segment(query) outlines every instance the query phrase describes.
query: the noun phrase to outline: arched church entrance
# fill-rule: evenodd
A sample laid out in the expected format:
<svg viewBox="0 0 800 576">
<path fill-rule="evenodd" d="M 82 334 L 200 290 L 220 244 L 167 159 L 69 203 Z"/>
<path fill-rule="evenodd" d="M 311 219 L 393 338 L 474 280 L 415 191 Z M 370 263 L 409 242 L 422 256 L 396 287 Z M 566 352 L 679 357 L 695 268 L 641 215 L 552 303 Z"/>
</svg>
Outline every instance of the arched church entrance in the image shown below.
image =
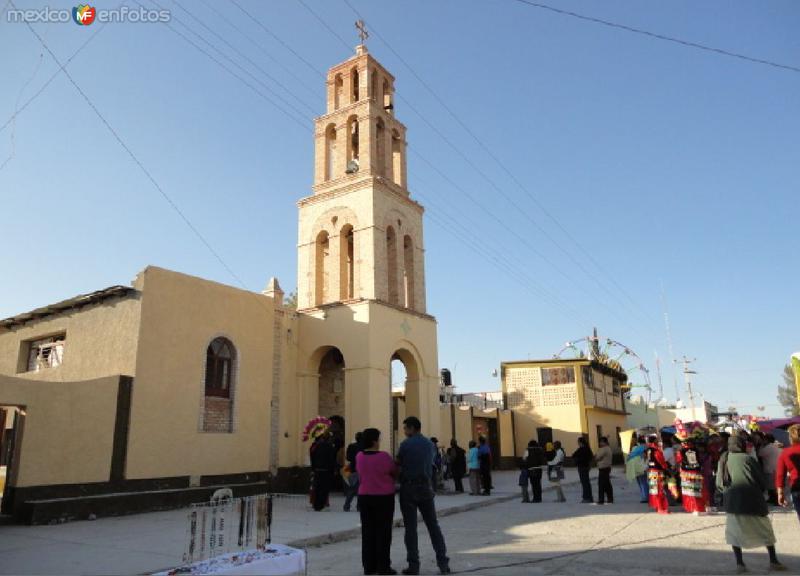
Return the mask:
<svg viewBox="0 0 800 576">
<path fill-rule="evenodd" d="M 331 432 L 338 442 L 345 443 L 345 432 L 345 363 L 343 355 L 338 348 L 332 347 L 325 352 L 319 363 L 318 414 L 328 418 L 333 422 Z"/>
<path fill-rule="evenodd" d="M 392 354 L 390 362 L 391 410 L 391 437 L 390 446 L 392 453 L 396 453 L 398 447 L 404 438 L 402 422 L 408 416 L 420 416 L 419 398 L 420 372 L 418 363 L 413 353 L 406 349 L 399 349 Z"/>
</svg>

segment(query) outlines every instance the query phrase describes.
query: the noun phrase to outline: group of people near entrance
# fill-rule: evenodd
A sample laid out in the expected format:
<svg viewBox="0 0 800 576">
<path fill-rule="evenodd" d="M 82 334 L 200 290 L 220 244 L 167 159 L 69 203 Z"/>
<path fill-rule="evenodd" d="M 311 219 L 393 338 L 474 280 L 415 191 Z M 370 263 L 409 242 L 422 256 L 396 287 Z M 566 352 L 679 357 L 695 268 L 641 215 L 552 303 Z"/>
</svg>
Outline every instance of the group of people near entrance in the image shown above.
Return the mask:
<svg viewBox="0 0 800 576">
<path fill-rule="evenodd" d="M 362 540 L 362 562 L 364 574 L 398 574 L 392 567 L 390 554 L 396 493 L 399 495 L 399 503 L 405 529 L 404 538 L 408 564 L 402 574 L 419 574 L 420 566 L 417 527 L 417 514 L 421 515 L 429 535 L 439 569 L 442 574 L 449 574 L 450 570 L 445 541 L 438 522 L 434 500 L 437 480 L 437 469 L 442 467 L 441 454 L 432 440 L 422 434 L 420 420 L 413 416 L 404 419 L 403 428 L 406 439 L 401 443 L 395 456 L 381 450 L 381 432 L 375 428 L 368 428 L 356 434 L 356 441 L 348 446 L 345 453 L 348 489 L 344 510 L 350 510 L 353 499 L 357 499 L 357 509 L 360 515 Z M 315 439 L 310 449 L 313 476 L 312 485 L 312 501 L 315 510 L 321 510 L 326 506 L 330 485 L 328 472 L 335 459 L 334 447 L 329 431 L 320 427 L 308 434 Z M 466 471 L 466 452 L 453 443 L 451 452 L 455 458 L 462 457 Z"/>
<path fill-rule="evenodd" d="M 553 486 L 556 496 L 556 502 L 566 502 L 561 482 L 564 478 L 563 467 L 566 461 L 566 454 L 560 441 L 548 442 L 542 447 L 536 439 L 529 442 L 524 455 L 520 462 L 519 485 L 521 489 L 523 503 L 542 503 L 542 481 L 546 472 L 548 482 Z M 594 503 L 592 488 L 589 475 L 591 467 L 596 463 L 598 470 L 598 505 L 614 502 L 613 489 L 611 484 L 612 452 L 606 437 L 600 437 L 597 454 L 593 453 L 584 437 L 578 437 L 578 449 L 570 456 L 577 468 L 582 488 L 582 503 Z M 531 490 L 529 495 L 528 484 Z"/>
<path fill-rule="evenodd" d="M 696 515 L 723 510 L 726 514 L 726 542 L 733 548 L 738 570 L 744 572 L 743 548 L 767 547 L 771 570 L 781 571 L 786 568 L 778 561 L 775 548 L 776 539 L 769 517 L 769 504 L 788 506 L 786 479 L 788 474 L 793 504 L 800 520 L 800 424 L 789 427 L 790 447 L 782 449 L 771 436 L 757 432 L 738 431 L 734 433 L 690 434 L 682 424 L 678 423 L 675 436 L 661 441 L 656 436 L 640 437 L 625 462 L 628 479 L 639 483 L 642 501 L 661 514 L 668 514 L 670 503 L 681 503 L 686 512 Z"/>
</svg>

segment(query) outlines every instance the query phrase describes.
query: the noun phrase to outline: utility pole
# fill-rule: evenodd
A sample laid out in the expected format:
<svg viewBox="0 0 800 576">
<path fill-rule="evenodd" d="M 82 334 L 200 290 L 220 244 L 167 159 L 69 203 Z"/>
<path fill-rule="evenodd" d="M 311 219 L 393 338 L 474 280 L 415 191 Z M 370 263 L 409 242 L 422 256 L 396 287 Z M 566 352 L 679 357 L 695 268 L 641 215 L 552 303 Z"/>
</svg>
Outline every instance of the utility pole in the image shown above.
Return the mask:
<svg viewBox="0 0 800 576">
<path fill-rule="evenodd" d="M 658 355 L 657 351 L 655 351 L 655 359 L 657 374 L 659 390 L 659 402 L 664 399 L 663 386 L 661 370 L 660 359 Z"/>
<path fill-rule="evenodd" d="M 696 361 L 696 358 L 689 359 L 684 354 L 683 359 L 683 371 L 686 389 L 690 404 L 692 419 L 694 422 L 696 419 L 696 412 L 693 392 L 692 387 L 691 376 L 697 373 L 697 372 L 689 368 L 690 364 Z"/>
</svg>

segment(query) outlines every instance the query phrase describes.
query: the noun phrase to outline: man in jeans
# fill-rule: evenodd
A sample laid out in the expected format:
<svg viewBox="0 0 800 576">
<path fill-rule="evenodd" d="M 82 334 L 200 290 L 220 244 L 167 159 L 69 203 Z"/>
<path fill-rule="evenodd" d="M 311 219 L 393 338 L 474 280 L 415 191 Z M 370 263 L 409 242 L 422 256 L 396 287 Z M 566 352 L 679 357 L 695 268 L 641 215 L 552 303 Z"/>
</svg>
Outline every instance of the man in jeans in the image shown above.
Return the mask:
<svg viewBox="0 0 800 576">
<path fill-rule="evenodd" d="M 397 455 L 397 462 L 400 469 L 400 481 L 401 485 L 399 499 L 405 530 L 405 544 L 407 551 L 408 567 L 401 572 L 405 574 L 419 574 L 420 566 L 417 529 L 417 510 L 421 513 L 435 551 L 437 564 L 442 574 L 450 574 L 449 561 L 446 552 L 446 545 L 436 515 L 431 475 L 433 470 L 434 450 L 433 443 L 421 433 L 421 423 L 418 418 L 411 416 L 403 420 L 404 432 L 407 438 L 400 445 Z"/>
<path fill-rule="evenodd" d="M 582 503 L 593 503 L 592 489 L 589 474 L 592 462 L 594 456 L 585 438 L 582 436 L 578 438 L 578 448 L 571 456 L 577 467 L 582 488 Z"/>
<path fill-rule="evenodd" d="M 613 504 L 613 489 L 610 481 L 610 477 L 612 465 L 612 453 L 606 437 L 599 438 L 599 446 L 596 458 L 598 469 L 598 504 L 603 505 L 606 501 L 610 504 Z"/>
</svg>

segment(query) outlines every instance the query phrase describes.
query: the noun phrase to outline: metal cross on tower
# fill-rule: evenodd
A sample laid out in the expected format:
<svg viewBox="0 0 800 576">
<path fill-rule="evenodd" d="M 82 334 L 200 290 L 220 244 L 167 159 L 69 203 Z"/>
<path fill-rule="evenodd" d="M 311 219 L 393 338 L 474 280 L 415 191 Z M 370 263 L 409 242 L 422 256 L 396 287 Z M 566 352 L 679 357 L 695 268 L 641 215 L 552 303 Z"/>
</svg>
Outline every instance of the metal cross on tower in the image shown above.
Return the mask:
<svg viewBox="0 0 800 576">
<path fill-rule="evenodd" d="M 365 22 L 360 19 L 354 23 L 357 29 L 360 37 L 362 45 L 369 36 L 369 34 L 366 28 Z"/>
</svg>

